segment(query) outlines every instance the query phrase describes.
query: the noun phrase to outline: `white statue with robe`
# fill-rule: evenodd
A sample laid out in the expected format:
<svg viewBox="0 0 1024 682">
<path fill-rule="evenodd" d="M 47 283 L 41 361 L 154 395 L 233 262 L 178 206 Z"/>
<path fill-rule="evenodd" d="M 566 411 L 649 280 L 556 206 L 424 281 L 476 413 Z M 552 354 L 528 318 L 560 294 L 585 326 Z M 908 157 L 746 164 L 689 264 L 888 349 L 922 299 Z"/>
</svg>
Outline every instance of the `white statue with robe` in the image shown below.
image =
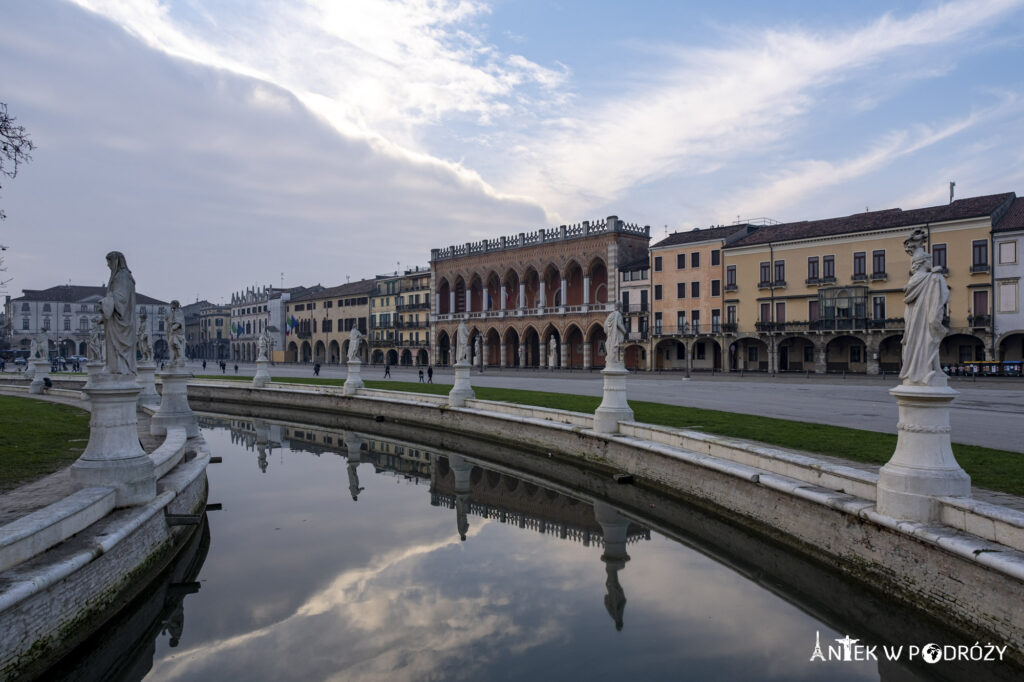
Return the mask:
<svg viewBox="0 0 1024 682">
<path fill-rule="evenodd" d="M 483 366 L 482 335 L 478 335 L 476 338 L 475 347 L 476 361 L 482 368 Z"/>
<path fill-rule="evenodd" d="M 257 361 L 268 361 L 269 334 L 266 330 L 258 337 L 257 348 L 258 352 L 257 357 Z"/>
<path fill-rule="evenodd" d="M 153 361 L 153 350 L 151 345 L 148 331 L 147 314 L 144 308 L 139 313 L 138 339 L 137 346 L 140 362 L 149 363 Z"/>
<path fill-rule="evenodd" d="M 186 346 L 185 339 L 185 322 L 184 313 L 178 300 L 172 300 L 166 318 L 171 356 L 170 363 L 172 367 L 183 367 L 185 363 Z"/>
<path fill-rule="evenodd" d="M 557 342 L 554 336 L 551 336 L 549 340 L 548 367 L 553 368 L 557 367 L 558 363 L 558 351 Z"/>
<path fill-rule="evenodd" d="M 105 295 L 100 302 L 100 308 L 103 320 L 105 343 L 105 372 L 111 374 L 136 374 L 137 327 L 135 323 L 136 309 L 135 281 L 127 265 L 123 254 L 113 250 L 105 257 L 111 272 Z"/>
<path fill-rule="evenodd" d="M 364 336 L 358 327 L 354 327 L 350 330 L 349 339 L 349 344 L 347 353 L 348 361 L 349 362 L 359 361 L 359 348 L 364 339 Z"/>
<path fill-rule="evenodd" d="M 902 344 L 902 368 L 900 376 L 904 384 L 944 386 L 947 382 L 939 360 L 939 347 L 948 330 L 943 323 L 946 306 L 949 301 L 949 289 L 941 268 L 932 268 L 932 256 L 923 248 L 928 236 L 924 229 L 918 227 L 904 243 L 907 252 L 911 257 L 910 279 L 905 287 L 905 328 Z"/>
<path fill-rule="evenodd" d="M 616 307 L 607 317 L 605 322 L 606 344 L 606 368 L 613 369 L 624 369 L 624 364 L 621 355 L 621 346 L 625 337 L 626 332 L 624 322 L 621 314 Z"/>
<path fill-rule="evenodd" d="M 91 363 L 103 361 L 104 335 L 104 322 L 102 317 L 98 316 L 92 319 L 92 326 L 89 333 L 89 337 L 87 347 L 87 361 Z"/>
<path fill-rule="evenodd" d="M 457 331 L 457 346 L 456 350 L 457 364 L 468 364 L 469 360 L 469 331 L 464 321 L 460 321 Z"/>
<path fill-rule="evenodd" d="M 40 358 L 39 344 L 36 338 L 32 337 L 30 341 L 30 351 L 29 356 L 31 360 L 34 360 Z"/>
</svg>

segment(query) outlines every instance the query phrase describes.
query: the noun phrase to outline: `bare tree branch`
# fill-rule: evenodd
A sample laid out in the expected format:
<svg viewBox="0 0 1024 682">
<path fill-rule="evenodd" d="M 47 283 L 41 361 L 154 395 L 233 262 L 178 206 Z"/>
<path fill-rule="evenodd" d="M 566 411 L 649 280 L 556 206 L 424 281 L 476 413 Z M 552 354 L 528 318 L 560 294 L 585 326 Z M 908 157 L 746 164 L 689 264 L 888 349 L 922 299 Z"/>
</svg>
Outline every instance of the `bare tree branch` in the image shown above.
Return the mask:
<svg viewBox="0 0 1024 682">
<path fill-rule="evenodd" d="M 16 119 L 9 115 L 6 103 L 0 102 L 0 174 L 13 178 L 17 175 L 19 165 L 31 160 L 30 152 L 35 148 L 24 127 L 15 123 Z M 0 210 L 0 221 L 6 217 L 2 210 Z"/>
</svg>

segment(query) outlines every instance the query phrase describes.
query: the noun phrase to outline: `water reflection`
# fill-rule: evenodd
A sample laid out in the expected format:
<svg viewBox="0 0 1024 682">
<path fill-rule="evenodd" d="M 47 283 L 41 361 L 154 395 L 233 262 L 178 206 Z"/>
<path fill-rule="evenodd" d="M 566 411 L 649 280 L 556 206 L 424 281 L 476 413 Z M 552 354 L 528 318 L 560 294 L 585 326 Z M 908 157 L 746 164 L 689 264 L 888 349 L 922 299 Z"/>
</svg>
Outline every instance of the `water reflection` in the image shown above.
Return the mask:
<svg viewBox="0 0 1024 682">
<path fill-rule="evenodd" d="M 577 466 L 455 436 L 401 431 L 398 427 L 361 422 L 345 428 L 221 417 L 203 419 L 204 435 L 225 462 L 210 468 L 211 500 L 225 505 L 211 520 L 214 545 L 202 574 L 203 589 L 184 602 L 184 612 L 161 614 L 150 676 L 153 680 L 262 679 L 473 679 L 831 679 L 1014 679 L 1017 671 L 991 666 L 911 666 L 904 663 L 808 663 L 817 636 L 823 644 L 850 635 L 866 643 L 960 642 L 939 625 L 844 580 L 787 549 L 683 501 L 636 485 L 617 485 L 603 472 L 580 471 Z M 190 626 L 181 631 L 182 613 Z"/>
</svg>

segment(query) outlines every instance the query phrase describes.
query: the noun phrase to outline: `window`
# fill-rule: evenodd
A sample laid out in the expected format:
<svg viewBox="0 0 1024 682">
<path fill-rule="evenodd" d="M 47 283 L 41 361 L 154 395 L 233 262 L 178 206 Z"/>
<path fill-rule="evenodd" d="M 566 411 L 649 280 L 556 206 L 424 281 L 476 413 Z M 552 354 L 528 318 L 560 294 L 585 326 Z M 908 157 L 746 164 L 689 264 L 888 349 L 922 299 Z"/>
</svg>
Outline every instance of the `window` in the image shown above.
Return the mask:
<svg viewBox="0 0 1024 682">
<path fill-rule="evenodd" d="M 850 364 L 862 362 L 862 346 L 857 344 L 850 346 L 849 352 Z"/>
<path fill-rule="evenodd" d="M 748 362 L 758 362 L 758 347 L 752 345 L 747 348 L 747 358 Z"/>
<path fill-rule="evenodd" d="M 682 332 L 685 327 L 686 321 L 686 315 L 685 311 L 677 311 L 677 317 L 676 322 L 678 331 Z"/>
<path fill-rule="evenodd" d="M 22 305 L 22 312 L 26 312 L 24 313 L 30 312 L 31 309 L 29 303 L 25 302 Z"/>
<path fill-rule="evenodd" d="M 654 300 L 662 300 L 663 296 L 662 295 L 662 285 L 655 285 L 654 290 Z"/>
<path fill-rule="evenodd" d="M 784 259 L 779 261 L 775 261 L 775 280 L 774 280 L 776 284 L 785 282 L 785 263 Z"/>
<path fill-rule="evenodd" d="M 677 284 L 677 298 L 686 298 L 686 284 L 681 282 Z"/>
<path fill-rule="evenodd" d="M 700 282 L 691 282 L 691 298 L 700 298 Z"/>
<path fill-rule="evenodd" d="M 654 321 L 655 331 L 656 334 L 660 334 L 662 330 L 662 324 L 663 318 L 661 312 L 656 312 Z"/>
<path fill-rule="evenodd" d="M 866 276 L 866 252 L 855 252 L 853 255 L 853 277 L 857 278 Z"/>
<path fill-rule="evenodd" d="M 70 318 L 65 318 L 63 321 L 63 328 L 66 332 L 71 330 L 71 322 Z"/>
<path fill-rule="evenodd" d="M 711 265 L 716 266 L 720 265 L 720 250 L 711 250 Z"/>
<path fill-rule="evenodd" d="M 760 322 L 769 322 L 770 320 L 771 309 L 770 308 L 770 303 L 760 303 Z"/>
<path fill-rule="evenodd" d="M 884 320 L 886 315 L 885 296 L 874 296 L 872 309 L 873 313 L 873 320 Z"/>
<path fill-rule="evenodd" d="M 873 267 L 872 271 L 873 275 L 883 275 L 886 273 L 885 250 L 873 250 Z"/>
<path fill-rule="evenodd" d="M 66 313 L 70 313 L 71 311 L 71 305 L 69 304 L 64 304 L 63 308 L 63 312 Z"/>
<path fill-rule="evenodd" d="M 158 331 L 164 331 L 164 321 L 162 320 L 161 319 L 158 323 Z"/>
<path fill-rule="evenodd" d="M 721 333 L 721 309 L 712 309 L 711 313 L 712 327 L 712 333 Z"/>
<path fill-rule="evenodd" d="M 1006 241 L 998 244 L 998 256 L 1000 264 L 1015 264 L 1017 261 L 1017 241 Z"/>
<path fill-rule="evenodd" d="M 808 318 L 810 322 L 816 322 L 820 320 L 819 309 L 819 301 L 815 299 L 808 301 Z"/>
<path fill-rule="evenodd" d="M 777 301 L 775 305 L 775 311 L 776 313 L 775 322 L 780 323 L 784 323 L 786 320 L 786 306 L 785 302 L 781 301 Z"/>
<path fill-rule="evenodd" d="M 932 247 L 932 253 L 933 267 L 937 267 L 946 270 L 947 268 L 947 254 L 946 243 L 934 244 Z"/>
<path fill-rule="evenodd" d="M 1013 313 L 1017 312 L 1017 303 L 1018 281 L 1010 282 L 998 282 L 999 302 L 998 312 L 1003 313 Z"/>
<path fill-rule="evenodd" d="M 988 315 L 989 311 L 988 300 L 988 292 L 983 290 L 981 291 L 974 291 L 973 296 L 973 313 L 975 317 Z"/>
<path fill-rule="evenodd" d="M 662 257 L 657 255 L 654 259 L 654 272 L 662 272 Z"/>
<path fill-rule="evenodd" d="M 737 310 L 735 305 L 729 305 L 726 309 L 726 319 L 727 323 L 732 324 L 737 324 Z"/>
<path fill-rule="evenodd" d="M 987 240 L 977 240 L 972 242 L 972 272 L 981 271 L 988 268 L 988 244 Z"/>
<path fill-rule="evenodd" d="M 736 287 L 736 265 L 729 265 L 726 269 L 726 287 Z"/>
<path fill-rule="evenodd" d="M 770 262 L 760 262 L 760 277 L 759 284 L 763 285 L 767 285 L 770 281 Z"/>
<path fill-rule="evenodd" d="M 808 281 L 817 281 L 819 278 L 819 259 L 816 255 L 815 257 L 809 257 L 808 260 L 807 277 Z"/>
<path fill-rule="evenodd" d="M 22 324 L 22 329 L 24 330 L 28 330 L 30 329 L 29 324 L 29 320 L 28 318 L 24 318 Z"/>
<path fill-rule="evenodd" d="M 700 266 L 700 252 L 692 252 L 691 255 L 691 267 L 696 268 Z"/>
<path fill-rule="evenodd" d="M 822 262 L 822 278 L 827 281 L 835 281 L 835 267 L 834 265 L 835 259 L 834 255 L 828 255 L 823 257 Z"/>
<path fill-rule="evenodd" d="M 691 318 L 692 330 L 694 334 L 700 333 L 700 310 L 692 310 L 691 313 Z"/>
<path fill-rule="evenodd" d="M 711 297 L 717 297 L 721 295 L 721 284 L 720 280 L 711 280 Z"/>
<path fill-rule="evenodd" d="M 677 269 L 686 269 L 686 255 L 682 253 L 677 254 L 676 261 L 677 261 L 676 265 Z"/>
<path fill-rule="evenodd" d="M 622 309 L 625 313 L 629 311 L 629 307 L 630 291 L 622 291 Z"/>
</svg>

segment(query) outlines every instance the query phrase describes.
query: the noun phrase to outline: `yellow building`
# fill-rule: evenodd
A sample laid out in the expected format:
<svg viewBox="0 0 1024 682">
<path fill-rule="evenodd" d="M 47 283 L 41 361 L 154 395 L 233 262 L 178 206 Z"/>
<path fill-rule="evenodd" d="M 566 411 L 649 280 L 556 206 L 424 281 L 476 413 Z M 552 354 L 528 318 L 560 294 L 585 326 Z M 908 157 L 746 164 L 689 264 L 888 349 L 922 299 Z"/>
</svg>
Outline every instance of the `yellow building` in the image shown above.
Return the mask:
<svg viewBox="0 0 1024 682">
<path fill-rule="evenodd" d="M 425 366 L 429 364 L 430 269 L 418 266 L 400 274 L 377 276 L 376 291 L 371 300 L 371 363 L 411 366 Z"/>
<path fill-rule="evenodd" d="M 370 297 L 376 290 L 375 279 L 368 279 L 306 293 L 287 301 L 286 328 L 286 362 L 315 362 L 323 364 L 334 364 L 344 362 L 347 358 L 350 329 L 357 326 L 364 335 L 368 334 L 369 326 Z M 365 344 L 361 346 L 360 357 L 364 363 L 368 356 Z"/>
<path fill-rule="evenodd" d="M 900 366 L 904 303 L 902 289 L 907 281 L 910 263 L 902 241 L 917 227 L 927 229 L 934 265 L 946 269 L 951 298 L 947 308 L 949 333 L 940 348 L 940 359 L 944 366 L 989 358 L 993 346 L 991 308 L 992 295 L 991 234 L 994 226 L 1014 202 L 1012 193 L 958 200 L 949 205 L 909 210 L 892 209 L 858 214 L 845 217 L 766 226 L 724 248 L 726 320 L 737 322 L 737 335 L 730 345 L 728 364 L 731 368 L 772 371 L 857 372 L 864 373 L 897 372 Z"/>
</svg>

